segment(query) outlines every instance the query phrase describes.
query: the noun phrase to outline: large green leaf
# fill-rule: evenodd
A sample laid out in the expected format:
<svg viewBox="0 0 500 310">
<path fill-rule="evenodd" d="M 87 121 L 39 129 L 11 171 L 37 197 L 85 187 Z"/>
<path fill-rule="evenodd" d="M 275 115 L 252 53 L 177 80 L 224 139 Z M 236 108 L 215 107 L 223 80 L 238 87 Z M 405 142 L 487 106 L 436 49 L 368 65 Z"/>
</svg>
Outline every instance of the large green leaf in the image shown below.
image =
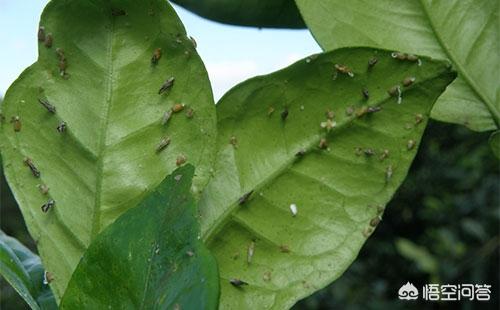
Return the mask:
<svg viewBox="0 0 500 310">
<path fill-rule="evenodd" d="M 415 62 L 404 62 L 393 59 L 389 51 L 366 48 L 348 48 L 310 57 L 278 72 L 249 80 L 234 88 L 218 102 L 218 161 L 215 167 L 215 176 L 207 187 L 201 201 L 202 233 L 218 260 L 221 282 L 221 307 L 227 309 L 278 309 L 290 307 L 298 300 L 327 285 L 341 275 L 355 258 L 360 248 L 377 224 L 385 206 L 405 177 L 414 156 L 433 104 L 455 76 L 448 64 L 421 57 L 421 67 Z M 415 77 L 414 83 L 408 87 L 402 87 L 401 104 L 386 91 L 409 77 Z M 328 132 L 319 125 L 327 121 L 326 110 L 334 113 L 335 127 Z M 343 64 L 350 67 L 354 76 L 334 72 L 334 64 Z M 250 284 L 239 288 L 230 284 L 229 279 L 239 279 Z M 372 69 L 368 69 L 368 61 L 374 57 L 379 60 Z M 328 147 L 320 150 L 319 145 L 322 138 L 327 138 Z M 369 100 L 363 99 L 362 88 L 369 90 Z M 295 217 L 290 210 L 293 203 L 298 209 Z M 251 259 L 247 257 L 247 249 L 254 253 Z"/>
<path fill-rule="evenodd" d="M 84 1 L 72 0 L 52 0 L 43 12 L 40 24 L 45 28 L 45 34 L 52 33 L 53 43 L 51 49 L 40 43 L 38 61 L 24 72 L 5 94 L 2 110 L 7 120 L 1 124 L 0 143 L 6 176 L 21 209 L 31 234 L 37 242 L 42 261 L 55 278 L 52 287 L 57 298 L 62 295 L 73 271 L 86 248 L 97 234 L 126 210 L 134 206 L 176 167 L 176 158 L 182 155 L 197 168 L 192 190 L 197 194 L 206 184 L 213 159 L 216 129 L 213 99 L 206 71 L 180 21 L 167 1 L 103 0 Z M 186 104 L 184 111 L 173 114 L 167 125 L 162 125 L 162 116 L 175 104 Z M 24 157 L 30 158 L 41 174 L 38 179 L 23 162 Z M 160 88 L 169 77 L 175 77 L 175 84 L 163 94 L 158 94 Z M 63 49 L 67 67 L 62 77 L 58 65 L 62 56 L 57 48 Z M 171 140 L 170 146 L 158 152 L 156 147 L 167 135 Z M 155 66 L 151 61 L 155 48 L 162 48 L 162 56 Z M 45 214 L 40 207 L 50 199 L 55 200 L 55 206 Z M 39 103 L 39 99 L 46 100 L 56 108 L 55 114 L 51 113 Z M 7 122 L 18 115 L 22 126 L 18 132 L 12 129 L 18 124 Z M 63 121 L 67 123 L 67 131 L 60 133 L 55 129 Z M 50 188 L 46 196 L 39 191 L 37 185 L 45 185 Z M 191 119 L 184 114 L 189 107 L 195 111 Z"/>
<path fill-rule="evenodd" d="M 193 167 L 189 165 L 176 170 L 168 177 L 136 207 L 122 215 L 93 241 L 75 271 L 61 303 L 61 309 L 217 309 L 219 294 L 217 263 L 200 238 L 200 227 L 197 219 L 195 202 L 189 191 L 194 171 Z"/>
<path fill-rule="evenodd" d="M 44 270 L 39 257 L 33 253 L 14 238 L 7 236 L 4 232 L 0 230 L 0 274 L 5 278 L 32 309 L 58 309 L 55 300 L 49 286 L 43 281 L 47 278 L 45 275 Z"/>
<path fill-rule="evenodd" d="M 390 0 L 369 1 L 365 0 L 344 1 L 340 0 L 296 0 L 304 19 L 318 42 L 326 50 L 349 46 L 365 46 L 378 47 L 419 54 L 441 59 L 450 59 L 458 72 L 459 77 L 438 100 L 430 116 L 438 120 L 462 124 L 474 130 L 481 131 L 492 130 L 500 126 L 500 104 L 498 76 L 500 69 L 500 62 L 498 56 L 499 0 L 452 0 L 448 1 L 430 0 L 410 0 L 406 1 Z"/>
<path fill-rule="evenodd" d="M 199 0 L 173 0 L 171 1 L 186 8 L 203 17 L 224 23 L 235 25 L 260 27 L 283 28 L 305 28 L 305 25 L 299 12 L 294 0 Z"/>
</svg>

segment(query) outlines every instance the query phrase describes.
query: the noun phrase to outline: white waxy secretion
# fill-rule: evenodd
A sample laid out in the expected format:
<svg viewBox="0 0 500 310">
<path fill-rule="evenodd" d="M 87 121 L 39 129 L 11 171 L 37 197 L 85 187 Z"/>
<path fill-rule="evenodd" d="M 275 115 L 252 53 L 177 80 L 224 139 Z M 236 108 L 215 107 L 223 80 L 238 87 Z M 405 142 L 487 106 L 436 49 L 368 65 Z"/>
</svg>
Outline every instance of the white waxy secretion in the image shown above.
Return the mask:
<svg viewBox="0 0 500 310">
<path fill-rule="evenodd" d="M 296 216 L 298 212 L 297 205 L 295 204 L 291 204 L 290 206 L 290 210 L 292 214 L 293 218 L 294 217 Z"/>
</svg>

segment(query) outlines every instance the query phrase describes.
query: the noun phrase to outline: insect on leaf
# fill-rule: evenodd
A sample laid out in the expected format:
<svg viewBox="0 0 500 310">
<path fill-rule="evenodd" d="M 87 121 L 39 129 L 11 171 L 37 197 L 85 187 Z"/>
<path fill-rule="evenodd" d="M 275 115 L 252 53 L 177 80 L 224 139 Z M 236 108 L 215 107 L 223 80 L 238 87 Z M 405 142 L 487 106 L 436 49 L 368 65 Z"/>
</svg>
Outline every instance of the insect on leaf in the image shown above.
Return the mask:
<svg viewBox="0 0 500 310">
<path fill-rule="evenodd" d="M 500 70 L 500 62 L 498 57 L 499 1 L 491 0 L 451 0 L 447 1 L 425 0 L 410 0 L 406 1 L 386 0 L 375 1 L 357 0 L 352 1 L 334 0 L 295 0 L 306 23 L 319 44 L 326 50 L 352 46 L 366 46 L 383 48 L 423 55 L 439 59 L 449 59 L 458 73 L 458 77 L 446 90 L 435 104 L 430 117 L 438 120 L 460 124 L 477 131 L 485 131 L 498 129 L 500 125 L 500 85 L 497 80 Z"/>
<path fill-rule="evenodd" d="M 206 71 L 183 26 L 168 2 L 163 0 L 140 1 L 124 0 L 104 1 L 52 0 L 45 8 L 40 23 L 46 33 L 52 33 L 51 48 L 39 40 L 39 57 L 37 62 L 24 71 L 6 93 L 1 111 L 6 118 L 0 128 L 0 148 L 4 161 L 5 175 L 20 207 L 31 235 L 36 240 L 42 261 L 55 280 L 51 283 L 55 296 L 60 298 L 81 256 L 96 235 L 125 211 L 134 206 L 176 168 L 176 158 L 182 154 L 197 168 L 192 190 L 197 197 L 206 184 L 213 161 L 216 130 L 214 102 Z M 195 110 L 194 116 L 190 119 L 183 114 L 173 115 L 167 125 L 162 125 L 163 115 L 177 104 L 182 104 Z M 158 48 L 162 49 L 162 55 L 155 64 L 150 61 Z M 157 149 L 168 138 L 170 143 Z"/>
<path fill-rule="evenodd" d="M 218 157 L 214 177 L 206 188 L 201 200 L 202 232 L 218 261 L 221 281 L 221 309 L 288 309 L 298 300 L 329 284 L 341 275 L 355 258 L 366 239 L 381 221 L 384 208 L 404 179 L 416 152 L 434 102 L 456 76 L 447 63 L 423 57 L 421 67 L 415 62 L 402 62 L 392 57 L 390 51 L 367 48 L 344 48 L 304 59 L 278 72 L 248 80 L 229 91 L 218 103 Z M 268 114 L 270 107 L 277 111 L 289 111 L 285 120 L 278 113 Z M 235 279 L 249 284 L 235 287 Z M 402 85 L 409 77 L 413 80 L 412 85 Z M 237 148 L 231 144 L 232 137 L 238 140 Z M 363 89 L 369 90 L 369 99 L 363 93 Z M 376 65 L 368 65 L 376 58 Z M 400 90 L 389 93 L 395 87 Z"/>
</svg>

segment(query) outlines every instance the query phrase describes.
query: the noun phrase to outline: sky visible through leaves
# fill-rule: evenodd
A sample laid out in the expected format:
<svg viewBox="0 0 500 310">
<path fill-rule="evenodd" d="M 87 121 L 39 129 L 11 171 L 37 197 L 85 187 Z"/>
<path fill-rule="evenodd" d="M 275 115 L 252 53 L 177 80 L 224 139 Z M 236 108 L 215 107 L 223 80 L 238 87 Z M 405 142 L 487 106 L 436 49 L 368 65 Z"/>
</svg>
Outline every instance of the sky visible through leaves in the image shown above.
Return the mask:
<svg viewBox="0 0 500 310">
<path fill-rule="evenodd" d="M 178 6 L 173 5 L 185 26 L 189 35 L 193 36 L 198 44 L 198 52 L 202 58 L 209 74 L 216 102 L 228 89 L 251 77 L 272 72 L 285 67 L 302 58 L 321 50 L 307 30 L 286 30 L 262 29 L 225 25 L 207 20 L 197 16 Z M 4 96 L 8 88 L 24 69 L 37 60 L 37 45 L 36 34 L 40 15 L 48 0 L 32 0 L 28 1 L 10 0 L 0 0 L 0 41 L 4 48 L 0 49 L 0 67 L 2 72 L 0 76 L 0 96 Z"/>
</svg>

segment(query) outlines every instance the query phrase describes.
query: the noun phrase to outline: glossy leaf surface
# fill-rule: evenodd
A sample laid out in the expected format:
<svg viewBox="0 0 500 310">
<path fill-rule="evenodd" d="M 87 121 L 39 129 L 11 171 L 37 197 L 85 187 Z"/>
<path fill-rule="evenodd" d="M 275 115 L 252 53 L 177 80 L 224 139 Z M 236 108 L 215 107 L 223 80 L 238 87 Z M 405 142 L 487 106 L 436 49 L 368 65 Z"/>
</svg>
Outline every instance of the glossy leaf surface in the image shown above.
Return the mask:
<svg viewBox="0 0 500 310">
<path fill-rule="evenodd" d="M 215 109 L 207 73 L 180 21 L 167 1 L 155 0 L 146 2 L 127 0 L 103 1 L 54 0 L 49 3 L 42 14 L 40 25 L 44 27 L 44 35 L 52 37 L 51 47 L 47 47 L 46 41 L 39 43 L 39 60 L 23 72 L 7 92 L 2 105 L 2 112 L 6 119 L 0 129 L 0 145 L 6 177 L 20 207 L 30 232 L 37 243 L 42 260 L 55 279 L 52 284 L 55 296 L 61 296 L 81 256 L 95 236 L 124 212 L 134 206 L 176 168 L 176 159 L 182 155 L 197 168 L 192 190 L 197 196 L 206 183 L 214 157 L 215 125 Z M 162 124 L 164 116 L 176 104 L 185 105 L 183 110 L 173 114 L 166 124 Z M 41 176 L 36 176 L 24 162 L 28 157 Z M 171 77 L 175 78 L 173 85 L 164 87 L 164 92 L 159 94 L 160 87 Z M 51 200 L 55 202 L 45 214 L 40 207 Z M 161 55 L 154 65 L 152 58 L 157 48 L 161 48 Z M 186 112 L 193 108 L 193 117 L 187 117 Z M 54 107 L 41 105 L 40 100 Z"/>
<path fill-rule="evenodd" d="M 76 269 L 61 303 L 61 309 L 217 309 L 219 293 L 218 278 L 216 261 L 200 239 L 200 227 L 196 217 L 196 206 L 190 191 L 194 168 L 189 165 L 176 170 L 168 177 L 136 207 L 126 212 L 100 234 L 90 246 Z"/>
<path fill-rule="evenodd" d="M 421 57 L 421 67 L 416 62 L 400 61 L 391 57 L 391 52 L 367 48 L 348 48 L 310 57 L 272 74 L 251 79 L 233 88 L 218 102 L 218 161 L 215 168 L 215 176 L 206 189 L 201 202 L 202 231 L 218 261 L 221 280 L 221 308 L 226 309 L 282 309 L 291 307 L 295 302 L 332 282 L 341 275 L 356 257 L 359 250 L 380 220 L 384 207 L 404 179 L 415 155 L 433 103 L 455 77 L 448 64 Z M 396 85 L 401 88 L 401 102 L 387 91 Z M 335 70 L 335 64 L 347 66 L 353 77 Z M 230 279 L 239 279 L 249 284 L 238 288 L 230 283 Z M 414 78 L 412 85 L 404 87 L 403 80 Z M 377 63 L 369 70 L 368 61 L 377 58 Z M 363 89 L 368 91 L 368 100 L 363 94 Z"/>
</svg>

